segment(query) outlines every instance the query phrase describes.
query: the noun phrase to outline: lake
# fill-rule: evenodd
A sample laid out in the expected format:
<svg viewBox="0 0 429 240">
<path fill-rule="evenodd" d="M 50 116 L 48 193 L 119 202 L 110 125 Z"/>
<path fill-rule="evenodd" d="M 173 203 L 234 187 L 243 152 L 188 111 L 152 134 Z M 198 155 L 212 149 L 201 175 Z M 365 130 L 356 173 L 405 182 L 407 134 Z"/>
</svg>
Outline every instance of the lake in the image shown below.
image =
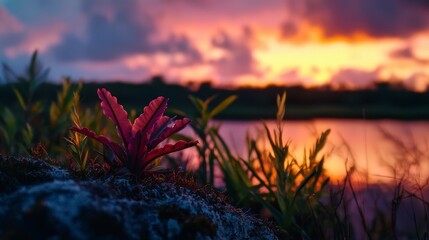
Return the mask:
<svg viewBox="0 0 429 240">
<path fill-rule="evenodd" d="M 345 176 L 346 162 L 348 167 L 355 166 L 359 177 L 371 183 L 380 182 L 389 182 L 403 176 L 413 181 L 424 182 L 429 175 L 429 121 L 366 120 L 321 119 L 284 122 L 284 140 L 290 141 L 292 152 L 296 158 L 302 159 L 304 149 L 313 146 L 317 137 L 324 130 L 331 129 L 325 151 L 327 155 L 325 166 L 328 173 L 334 181 L 341 179 Z M 253 136 L 266 136 L 261 121 L 220 121 L 212 123 L 221 125 L 220 132 L 235 154 L 244 156 L 246 152 L 246 134 Z M 268 127 L 272 130 L 275 126 L 275 121 L 267 121 Z M 188 134 L 192 131 L 188 128 L 184 132 Z"/>
</svg>

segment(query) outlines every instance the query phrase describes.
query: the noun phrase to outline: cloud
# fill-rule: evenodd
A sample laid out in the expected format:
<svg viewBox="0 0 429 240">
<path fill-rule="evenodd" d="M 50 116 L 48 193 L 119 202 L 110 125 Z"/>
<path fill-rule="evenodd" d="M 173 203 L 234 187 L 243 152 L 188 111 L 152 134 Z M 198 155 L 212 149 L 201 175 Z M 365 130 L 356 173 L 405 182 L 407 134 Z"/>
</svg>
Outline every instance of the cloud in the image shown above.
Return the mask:
<svg viewBox="0 0 429 240">
<path fill-rule="evenodd" d="M 5 1 L 0 8 L 0 48 L 4 50 L 8 58 L 13 58 L 19 55 L 29 55 L 36 49 L 43 51 L 59 40 L 59 35 L 66 30 L 65 24 L 67 14 L 62 14 L 65 9 L 72 11 L 69 3 L 59 4 L 58 1 L 51 2 L 51 0 L 36 0 L 23 4 L 18 1 Z M 59 7 L 56 11 L 54 7 Z"/>
<path fill-rule="evenodd" d="M 84 1 L 81 8 L 82 13 L 86 19 L 87 24 L 84 36 L 80 36 L 75 32 L 70 32 L 65 35 L 60 43 L 51 49 L 53 55 L 58 59 L 64 61 L 76 61 L 80 60 L 95 61 L 108 61 L 123 57 L 129 54 L 134 54 L 140 52 L 146 52 L 150 51 L 148 40 L 148 36 L 154 33 L 155 29 L 152 21 L 148 18 L 143 21 L 139 21 L 135 16 L 134 12 L 137 7 L 134 1 L 128 1 L 113 2 L 114 6 L 107 4 L 103 5 L 100 1 Z M 100 5 L 96 7 L 97 3 Z"/>
<path fill-rule="evenodd" d="M 244 28 L 243 31 L 242 36 L 234 38 L 224 32 L 221 32 L 215 36 L 212 40 L 212 46 L 223 51 L 223 56 L 214 60 L 210 61 L 211 64 L 220 81 L 225 81 L 232 80 L 237 77 L 249 74 L 252 75 L 259 75 L 262 73 L 258 68 L 257 63 L 254 57 L 251 44 L 252 38 L 252 31 L 248 28 Z"/>
<path fill-rule="evenodd" d="M 429 6 L 428 1 L 420 0 L 327 0 L 323 1 L 317 0 L 313 0 L 301 1 L 297 3 L 293 0 L 289 0 L 287 4 L 291 15 L 289 19 L 282 24 L 281 29 L 285 38 L 290 37 L 289 33 L 291 29 L 302 29 L 306 30 L 305 26 L 309 26 L 317 28 L 321 30 L 322 37 L 329 38 L 341 36 L 346 38 L 353 39 L 363 34 L 367 36 L 376 38 L 391 37 L 408 37 L 418 32 L 429 29 Z"/>
<path fill-rule="evenodd" d="M 299 33 L 299 28 L 298 24 L 297 24 L 293 22 L 288 21 L 283 23 L 282 22 L 281 31 L 281 35 L 286 38 L 293 37 Z"/>
<path fill-rule="evenodd" d="M 382 65 L 384 60 L 390 56 L 389 63 L 406 63 L 412 71 L 424 69 L 423 63 L 428 64 L 429 55 L 424 52 L 425 40 L 419 45 L 415 44 L 418 36 L 426 37 L 424 33 L 407 39 L 415 33 L 427 30 L 429 25 L 429 0 L 307 0 L 303 1 L 287 0 L 234 0 L 226 2 L 211 0 L 162 0 L 158 1 L 118 0 L 31 0 L 8 0 L 0 2 L 0 61 L 13 61 L 20 56 L 29 55 L 36 47 L 56 76 L 66 74 L 85 77 L 84 73 L 89 77 L 99 76 L 107 79 L 111 76 L 121 76 L 120 71 L 136 80 L 143 74 L 163 73 L 169 79 L 172 75 L 175 79 L 196 78 L 208 78 L 227 84 L 254 82 L 277 82 L 313 84 L 324 82 L 341 67 L 348 66 L 333 77 L 337 84 L 367 82 L 358 79 L 373 76 L 354 70 L 360 66 L 370 70 L 371 65 Z M 278 41 L 279 25 L 285 39 L 305 40 L 314 39 L 324 41 L 334 38 L 354 40 L 362 34 L 374 42 L 359 44 L 331 45 L 329 49 L 343 53 L 332 61 L 324 55 L 327 44 L 312 43 L 299 46 Z M 384 37 L 396 37 L 395 44 L 375 47 L 375 39 Z M 387 57 L 385 53 L 402 41 L 405 47 L 397 49 Z M 362 52 L 371 53 L 371 57 L 363 63 L 359 58 Z M 320 67 L 320 73 L 308 71 L 312 63 Z M 284 56 L 298 61 L 282 61 L 283 54 L 284 50 Z M 327 64 L 316 59 L 324 58 Z"/>
<path fill-rule="evenodd" d="M 52 52 L 59 60 L 66 61 L 86 60 L 90 61 L 111 60 L 123 57 L 130 54 L 141 53 L 147 53 L 151 51 L 147 36 L 152 34 L 153 30 L 153 26 L 149 21 L 144 24 L 139 24 L 133 21 L 125 14 L 119 16 L 113 21 L 109 21 L 106 17 L 98 15 L 89 16 L 89 22 L 87 28 L 87 34 L 84 38 L 72 33 L 67 34 L 59 45 L 53 47 Z"/>
<path fill-rule="evenodd" d="M 184 62 L 176 63 L 176 66 L 185 65 L 192 65 L 196 63 L 201 63 L 203 60 L 202 54 L 194 47 L 188 37 L 176 35 L 172 34 L 164 41 L 158 44 L 154 44 L 153 49 L 156 51 L 168 54 L 184 54 L 186 58 Z"/>
<path fill-rule="evenodd" d="M 414 53 L 413 53 L 411 48 L 410 47 L 407 47 L 403 48 L 397 49 L 391 52 L 390 55 L 393 58 L 414 58 Z"/>
<path fill-rule="evenodd" d="M 408 46 L 394 50 L 391 52 L 390 53 L 390 57 L 394 58 L 395 59 L 410 60 L 415 62 L 419 64 L 429 64 L 429 59 L 427 59 L 421 58 L 416 56 L 413 50 L 410 46 Z"/>
<path fill-rule="evenodd" d="M 424 73 L 416 73 L 412 75 L 409 78 L 405 79 L 404 83 L 406 87 L 415 91 L 421 92 L 425 92 L 429 87 L 429 75 Z"/>
<path fill-rule="evenodd" d="M 410 0 L 410 3 L 412 3 L 416 5 L 418 7 L 422 7 L 428 9 L 429 9 L 429 1 L 425 0 Z"/>
<path fill-rule="evenodd" d="M 201 57 L 198 51 L 186 37 L 172 34 L 168 39 L 160 40 L 154 43 L 153 39 L 157 34 L 157 28 L 156 23 L 153 18 L 142 9 L 138 2 L 133 0 L 117 1 L 108 1 L 109 4 L 105 4 L 105 1 L 84 1 L 82 7 L 82 12 L 86 19 L 87 24 L 83 35 L 75 32 L 67 33 L 59 44 L 51 48 L 51 52 L 58 60 L 67 61 L 78 61 L 82 60 L 91 61 L 106 61 L 117 60 L 130 55 L 164 53 L 182 53 L 189 58 L 188 62 L 198 61 Z"/>
<path fill-rule="evenodd" d="M 314 80 L 310 78 L 302 76 L 300 73 L 298 68 L 295 68 L 284 71 L 278 78 L 281 84 L 285 84 L 290 86 L 299 85 L 310 85 L 314 83 Z"/>
<path fill-rule="evenodd" d="M 351 68 L 344 68 L 335 73 L 331 78 L 330 85 L 336 88 L 356 89 L 360 89 L 369 87 L 373 84 L 376 79 L 378 75 L 378 69 L 372 71 L 368 71 Z"/>
<path fill-rule="evenodd" d="M 14 33 L 10 33 L 4 36 L 1 36 L 0 34 L 0 48 L 7 49 L 10 47 L 15 46 L 22 43 L 24 40 L 24 33 L 20 32 L 12 32 Z"/>
<path fill-rule="evenodd" d="M 15 17 L 10 14 L 6 9 L 0 6 L 0 23 L 1 21 L 0 28 L 0 35 L 7 34 L 7 33 L 16 32 L 22 30 L 22 25 L 17 21 Z"/>
<path fill-rule="evenodd" d="M 6 9 L 0 6 L 0 47 L 3 51 L 8 48 L 14 45 L 18 44 L 22 41 L 24 33 L 22 32 L 23 26 L 16 19 L 16 18 L 11 15 Z"/>
<path fill-rule="evenodd" d="M 47 0 L 34 0 L 30 1 L 11 0 L 6 1 L 2 4 L 19 22 L 24 23 L 26 27 L 31 28 L 44 27 L 42 26 L 50 25 L 59 21 L 63 21 L 76 24 L 76 18 L 79 8 L 80 4 L 82 0 L 67 1 Z"/>
</svg>

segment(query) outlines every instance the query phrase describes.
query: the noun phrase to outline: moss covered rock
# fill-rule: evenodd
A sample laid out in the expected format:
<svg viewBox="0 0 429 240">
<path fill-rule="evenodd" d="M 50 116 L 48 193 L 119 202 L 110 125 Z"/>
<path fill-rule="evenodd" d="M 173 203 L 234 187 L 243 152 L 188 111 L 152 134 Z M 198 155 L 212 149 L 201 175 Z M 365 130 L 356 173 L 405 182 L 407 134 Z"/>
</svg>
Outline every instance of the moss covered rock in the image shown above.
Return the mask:
<svg viewBox="0 0 429 240">
<path fill-rule="evenodd" d="M 43 239 L 48 238 L 71 239 L 93 239 L 97 238 L 108 239 L 277 239 L 271 229 L 261 221 L 232 206 L 223 198 L 213 191 L 198 187 L 191 181 L 174 174 L 164 177 L 149 178 L 138 184 L 131 177 L 113 176 L 102 179 L 78 180 L 66 171 L 42 161 L 29 158 L 0 158 L 0 239 Z"/>
</svg>

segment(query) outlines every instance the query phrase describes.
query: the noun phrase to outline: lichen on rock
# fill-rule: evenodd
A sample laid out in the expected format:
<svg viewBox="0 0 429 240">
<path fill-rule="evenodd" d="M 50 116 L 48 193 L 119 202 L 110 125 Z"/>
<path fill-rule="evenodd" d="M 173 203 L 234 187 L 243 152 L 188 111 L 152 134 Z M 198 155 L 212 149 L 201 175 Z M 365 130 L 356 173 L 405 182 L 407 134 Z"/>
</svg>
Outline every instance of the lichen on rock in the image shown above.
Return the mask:
<svg viewBox="0 0 429 240">
<path fill-rule="evenodd" d="M 103 179 L 78 180 L 66 171 L 43 161 L 30 158 L 0 158 L 0 239 L 33 239 L 37 238 L 84 239 L 106 238 L 111 239 L 277 239 L 272 230 L 261 221 L 232 206 L 223 199 L 210 192 L 180 184 L 180 181 L 160 181 L 152 178 L 143 183 L 136 183 L 133 179 L 122 176 L 113 176 Z"/>
</svg>

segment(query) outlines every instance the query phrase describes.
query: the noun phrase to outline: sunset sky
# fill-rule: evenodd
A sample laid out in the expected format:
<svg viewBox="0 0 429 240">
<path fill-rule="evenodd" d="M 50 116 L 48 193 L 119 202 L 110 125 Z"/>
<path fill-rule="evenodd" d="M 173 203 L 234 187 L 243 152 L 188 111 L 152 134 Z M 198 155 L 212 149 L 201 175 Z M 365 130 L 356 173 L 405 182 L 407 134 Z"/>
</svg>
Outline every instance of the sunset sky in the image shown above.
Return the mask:
<svg viewBox="0 0 429 240">
<path fill-rule="evenodd" d="M 121 79 L 136 82 L 146 80 L 156 74 L 163 74 L 168 81 L 184 83 L 191 81 L 212 80 L 215 85 L 232 85 L 301 84 L 312 86 L 329 83 L 335 86 L 358 87 L 368 86 L 375 79 L 404 81 L 408 87 L 418 90 L 424 90 L 429 82 L 429 1 L 425 0 L 233 0 L 226 1 L 204 0 L 39 0 L 0 0 L 0 61 L 7 63 L 19 72 L 28 63 L 30 55 L 35 49 L 39 50 L 41 59 L 45 66 L 51 67 L 51 79 L 58 82 L 62 76 L 69 76 L 76 80 L 81 79 L 104 81 Z"/>
</svg>

